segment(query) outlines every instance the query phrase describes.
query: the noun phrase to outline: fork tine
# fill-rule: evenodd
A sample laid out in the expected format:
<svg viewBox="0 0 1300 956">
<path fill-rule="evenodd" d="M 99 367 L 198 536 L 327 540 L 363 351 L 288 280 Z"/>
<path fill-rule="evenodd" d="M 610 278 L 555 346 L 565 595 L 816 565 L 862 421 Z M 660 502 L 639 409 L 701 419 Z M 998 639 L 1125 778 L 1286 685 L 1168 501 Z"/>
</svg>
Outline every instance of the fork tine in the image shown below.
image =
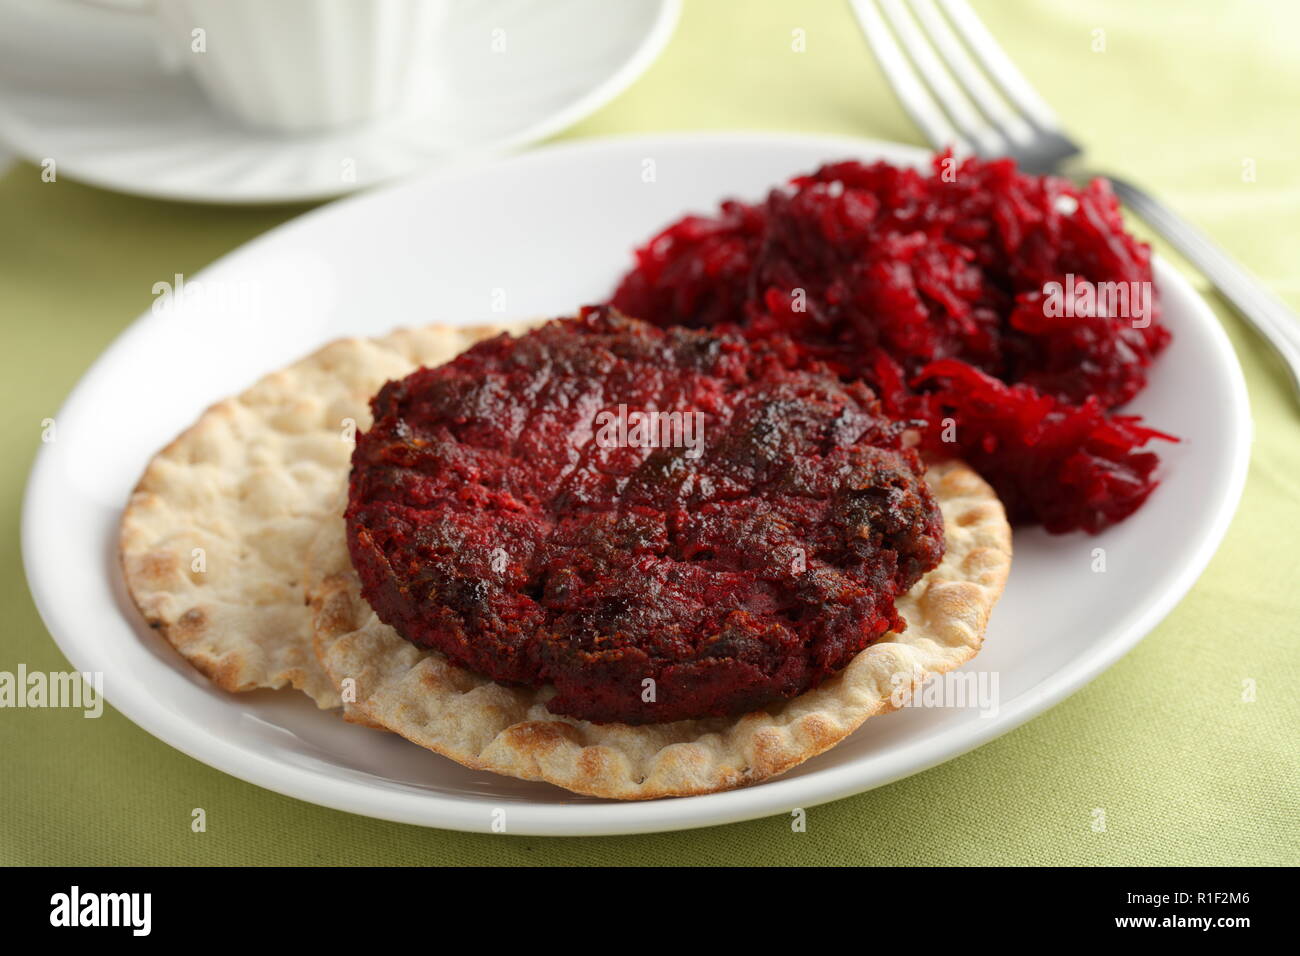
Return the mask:
<svg viewBox="0 0 1300 956">
<path fill-rule="evenodd" d="M 939 59 L 912 17 L 903 6 L 902 0 L 878 0 L 886 18 L 893 24 L 894 32 L 930 91 L 963 136 L 975 146 L 976 152 L 983 156 L 1000 155 L 1006 151 L 1006 145 L 974 107 L 965 93 L 958 87 L 949 71 Z"/>
<path fill-rule="evenodd" d="M 990 83 L 984 72 L 974 62 L 932 0 L 909 0 L 913 13 L 948 68 L 967 94 L 1005 139 L 1015 146 L 1028 146 L 1034 138 L 1034 132 L 1021 116 L 1011 109 Z"/>
<path fill-rule="evenodd" d="M 906 111 L 920 128 L 928 141 L 937 150 L 951 146 L 956 154 L 968 154 L 972 151 L 969 142 L 959 134 L 918 78 L 910 63 L 897 44 L 873 0 L 851 0 L 851 7 L 886 77 Z"/>
<path fill-rule="evenodd" d="M 1029 117 L 1030 121 L 1041 130 L 1060 133 L 1060 123 L 1053 111 L 1019 70 L 984 26 L 965 0 L 939 0 L 949 19 L 987 71 L 999 85 L 1009 101 Z"/>
</svg>

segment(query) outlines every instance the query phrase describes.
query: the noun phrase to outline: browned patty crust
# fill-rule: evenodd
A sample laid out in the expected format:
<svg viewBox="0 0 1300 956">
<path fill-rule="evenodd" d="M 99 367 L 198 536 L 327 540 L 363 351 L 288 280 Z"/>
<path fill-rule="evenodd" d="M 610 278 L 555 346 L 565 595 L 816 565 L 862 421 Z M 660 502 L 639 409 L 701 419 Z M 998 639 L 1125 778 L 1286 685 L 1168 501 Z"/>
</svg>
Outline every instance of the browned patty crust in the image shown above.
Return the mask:
<svg viewBox="0 0 1300 956">
<path fill-rule="evenodd" d="M 887 632 L 905 627 L 893 601 L 942 559 L 943 523 L 915 452 L 901 446 L 902 425 L 887 419 L 867 386 L 843 383 L 782 340 L 755 344 L 721 333 L 655 328 L 604 309 L 587 309 L 576 319 L 557 320 L 521 338 L 500 337 L 480 343 L 454 360 L 387 384 L 373 400 L 374 426 L 357 439 L 346 516 L 349 550 L 366 598 L 380 618 L 408 640 L 501 682 L 555 687 L 550 711 L 597 722 L 649 723 L 747 712 L 811 689 Z M 681 413 L 638 431 L 636 412 Z"/>
</svg>

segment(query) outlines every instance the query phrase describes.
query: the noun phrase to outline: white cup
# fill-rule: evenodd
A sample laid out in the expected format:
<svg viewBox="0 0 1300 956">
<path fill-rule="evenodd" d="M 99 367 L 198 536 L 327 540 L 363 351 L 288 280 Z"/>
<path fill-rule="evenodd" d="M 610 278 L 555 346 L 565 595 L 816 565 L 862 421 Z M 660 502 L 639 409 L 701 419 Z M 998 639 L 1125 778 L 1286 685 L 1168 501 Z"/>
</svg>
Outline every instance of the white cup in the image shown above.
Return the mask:
<svg viewBox="0 0 1300 956">
<path fill-rule="evenodd" d="M 152 16 L 157 22 L 164 61 L 188 70 L 211 101 L 223 111 L 248 126 L 289 133 L 331 130 L 358 124 L 398 112 L 422 97 L 431 97 L 436 37 L 451 0 L 82 0 L 98 6 Z"/>
</svg>

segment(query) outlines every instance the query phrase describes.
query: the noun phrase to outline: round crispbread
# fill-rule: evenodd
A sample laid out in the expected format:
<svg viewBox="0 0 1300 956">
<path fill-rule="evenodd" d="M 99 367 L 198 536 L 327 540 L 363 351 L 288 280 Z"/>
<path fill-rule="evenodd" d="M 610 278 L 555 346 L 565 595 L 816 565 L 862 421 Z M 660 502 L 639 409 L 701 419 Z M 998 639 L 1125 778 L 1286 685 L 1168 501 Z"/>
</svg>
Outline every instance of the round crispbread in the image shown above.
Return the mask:
<svg viewBox="0 0 1300 956">
<path fill-rule="evenodd" d="M 503 686 L 449 662 L 441 653 L 417 649 L 379 619 L 360 594 L 360 582 L 349 561 L 342 511 L 343 493 L 311 549 L 307 573 L 307 594 L 313 610 L 315 648 L 323 667 L 343 694 L 349 719 L 393 732 L 471 768 L 555 784 L 579 793 L 614 799 L 643 799 L 709 793 L 755 783 L 786 771 L 837 744 L 871 716 L 893 710 L 930 675 L 955 669 L 978 653 L 991 609 L 1003 590 L 1011 560 L 1011 533 L 1002 505 L 991 488 L 962 462 L 932 465 L 926 476 L 944 513 L 946 552 L 943 560 L 896 604 L 909 626 L 861 651 L 847 667 L 817 688 L 785 702 L 740 717 L 690 720 L 654 725 L 595 724 L 550 713 L 545 706 L 550 690 Z"/>
<path fill-rule="evenodd" d="M 120 555 L 128 591 L 143 615 L 188 661 L 226 691 L 296 686 L 322 707 L 338 707 L 340 699 L 311 649 L 311 616 L 304 603 L 303 565 L 308 546 L 333 514 L 334 495 L 349 466 L 355 431 L 370 426 L 369 399 L 387 380 L 404 377 L 420 365 L 441 365 L 483 338 L 536 323 L 506 327 L 431 327 L 398 331 L 378 339 L 351 338 L 334 342 L 286 368 L 266 376 L 245 392 L 214 405 L 151 461 L 130 499 L 121 522 Z"/>
</svg>

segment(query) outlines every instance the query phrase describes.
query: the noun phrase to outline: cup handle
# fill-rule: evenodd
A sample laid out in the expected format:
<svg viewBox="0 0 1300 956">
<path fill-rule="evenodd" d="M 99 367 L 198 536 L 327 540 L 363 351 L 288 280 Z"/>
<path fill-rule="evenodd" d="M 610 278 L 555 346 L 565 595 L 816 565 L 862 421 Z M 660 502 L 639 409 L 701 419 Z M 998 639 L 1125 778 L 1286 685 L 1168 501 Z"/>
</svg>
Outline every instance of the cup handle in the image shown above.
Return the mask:
<svg viewBox="0 0 1300 956">
<path fill-rule="evenodd" d="M 154 0 L 74 0 L 77 2 L 86 5 L 115 12 L 139 14 L 152 12 Z"/>
<path fill-rule="evenodd" d="M 156 0 L 72 0 L 78 4 L 112 12 L 148 16 L 156 13 Z M 163 41 L 161 25 L 156 20 L 154 24 L 155 44 L 159 63 L 166 72 L 178 73 L 183 71 L 183 65 L 177 55 Z"/>
</svg>

